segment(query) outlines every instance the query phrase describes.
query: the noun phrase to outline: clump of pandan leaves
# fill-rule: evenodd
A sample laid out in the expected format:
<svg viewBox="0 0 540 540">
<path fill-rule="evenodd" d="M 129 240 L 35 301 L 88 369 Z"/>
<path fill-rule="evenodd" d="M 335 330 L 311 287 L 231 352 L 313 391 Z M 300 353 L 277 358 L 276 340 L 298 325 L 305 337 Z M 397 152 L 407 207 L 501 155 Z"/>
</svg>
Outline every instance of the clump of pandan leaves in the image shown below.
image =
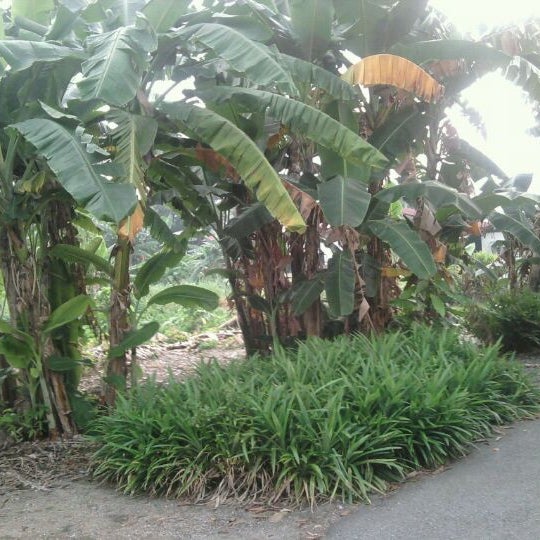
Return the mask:
<svg viewBox="0 0 540 540">
<path fill-rule="evenodd" d="M 415 468 L 436 467 L 449 459 L 466 454 L 473 442 L 491 434 L 494 425 L 535 414 L 539 409 L 539 393 L 518 364 L 501 356 L 496 346 L 482 347 L 462 342 L 456 332 L 415 326 L 406 334 L 398 333 L 372 337 L 359 336 L 326 341 L 312 338 L 292 351 L 279 350 L 270 358 L 252 358 L 223 367 L 215 363 L 201 366 L 196 376 L 161 386 L 151 381 L 120 399 L 115 410 L 95 424 L 96 439 L 100 445 L 94 457 L 94 477 L 116 483 L 125 493 L 147 493 L 197 501 L 218 497 L 253 498 L 270 501 L 287 499 L 290 504 L 337 498 L 347 501 L 367 500 L 371 492 L 379 492 Z"/>
</svg>

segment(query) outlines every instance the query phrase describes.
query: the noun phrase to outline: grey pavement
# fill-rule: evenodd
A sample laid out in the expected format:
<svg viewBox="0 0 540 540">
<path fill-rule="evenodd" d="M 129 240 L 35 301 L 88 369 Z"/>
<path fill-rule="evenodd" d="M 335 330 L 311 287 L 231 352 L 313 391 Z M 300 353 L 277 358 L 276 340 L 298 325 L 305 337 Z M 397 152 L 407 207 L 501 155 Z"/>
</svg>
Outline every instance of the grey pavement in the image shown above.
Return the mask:
<svg viewBox="0 0 540 540">
<path fill-rule="evenodd" d="M 383 497 L 373 497 L 371 505 L 356 507 L 352 513 L 331 526 L 325 539 L 362 540 L 504 540 L 508 539 L 531 540 L 540 540 L 540 420 L 518 422 L 504 431 L 502 435 L 480 445 L 469 455 L 438 474 L 423 475 L 403 484 L 395 491 Z"/>
</svg>

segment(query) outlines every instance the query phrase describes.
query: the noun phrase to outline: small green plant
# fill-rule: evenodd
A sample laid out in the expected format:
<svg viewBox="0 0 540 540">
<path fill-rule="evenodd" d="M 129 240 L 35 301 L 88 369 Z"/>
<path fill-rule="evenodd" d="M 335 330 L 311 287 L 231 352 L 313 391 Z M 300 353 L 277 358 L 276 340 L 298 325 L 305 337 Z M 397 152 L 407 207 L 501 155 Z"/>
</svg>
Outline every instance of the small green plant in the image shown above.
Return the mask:
<svg viewBox="0 0 540 540">
<path fill-rule="evenodd" d="M 383 491 L 389 482 L 396 481 L 413 468 L 436 467 L 448 459 L 465 454 L 473 442 L 491 433 L 493 425 L 536 414 L 540 400 L 539 392 L 517 363 L 500 356 L 497 346 L 479 347 L 462 341 L 456 331 L 415 326 L 408 332 L 372 337 L 340 337 L 332 342 L 311 338 L 291 352 L 278 348 L 271 357 L 255 357 L 223 367 L 215 363 L 200 366 L 197 375 L 184 381 L 159 386 L 153 381 L 120 398 L 112 415 L 99 419 L 94 426 L 95 440 L 101 445 L 94 457 L 94 476 L 116 483 L 127 494 L 140 492 L 196 500 L 231 497 L 313 502 L 338 497 L 344 500 L 367 500 L 371 491 Z"/>
<path fill-rule="evenodd" d="M 457 289 L 455 277 L 447 269 L 444 275 L 440 274 L 431 279 L 418 280 L 411 278 L 398 298 L 392 301 L 392 305 L 396 310 L 392 324 L 394 328 L 405 330 L 416 324 L 421 323 L 437 326 L 448 326 L 455 325 L 457 321 L 462 315 L 462 306 L 467 300 Z"/>
<path fill-rule="evenodd" d="M 47 431 L 47 409 L 43 406 L 36 406 L 24 411 L 16 411 L 10 408 L 4 409 L 0 412 L 0 432 L 4 432 L 15 442 L 20 442 L 26 440 L 32 440 L 42 437 Z"/>
<path fill-rule="evenodd" d="M 523 352 L 540 348 L 540 294 L 527 290 L 517 290 L 519 291 L 499 292 L 482 303 L 471 304 L 468 309 L 466 318 L 468 323 L 468 329 L 477 337 L 486 343 L 496 343 L 499 339 L 503 350 L 510 351 Z"/>
</svg>

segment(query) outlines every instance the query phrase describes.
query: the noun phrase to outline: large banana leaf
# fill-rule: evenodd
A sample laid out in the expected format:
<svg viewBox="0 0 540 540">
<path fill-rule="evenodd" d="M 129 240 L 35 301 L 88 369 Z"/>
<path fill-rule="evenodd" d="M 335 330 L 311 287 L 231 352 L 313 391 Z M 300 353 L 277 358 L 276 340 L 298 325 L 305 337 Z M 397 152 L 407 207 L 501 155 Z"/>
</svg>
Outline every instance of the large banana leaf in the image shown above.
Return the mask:
<svg viewBox="0 0 540 540">
<path fill-rule="evenodd" d="M 19 40 L 2 40 L 0 43 L 0 56 L 10 65 L 12 73 L 30 68 L 34 63 L 41 62 L 56 62 L 67 58 L 82 59 L 87 57 L 82 49 L 71 48 L 44 42 L 39 42 Z"/>
<path fill-rule="evenodd" d="M 83 315 L 93 303 L 92 299 L 86 295 L 79 295 L 72 298 L 55 309 L 51 314 L 42 329 L 42 332 L 49 333 L 53 330 L 69 323 L 77 319 Z"/>
<path fill-rule="evenodd" d="M 320 276 L 312 279 L 299 282 L 294 285 L 291 290 L 291 305 L 295 316 L 301 315 L 303 313 L 317 300 L 324 289 L 324 281 Z"/>
<path fill-rule="evenodd" d="M 163 305 L 170 303 L 174 303 L 186 307 L 197 307 L 209 310 L 213 310 L 219 306 L 219 296 L 214 292 L 204 288 L 190 285 L 179 285 L 170 287 L 161 291 L 149 299 L 147 306 L 154 304 Z"/>
<path fill-rule="evenodd" d="M 226 119 L 210 110 L 184 103 L 166 103 L 161 107 L 170 117 L 180 122 L 187 131 L 192 133 L 196 138 L 209 145 L 217 152 L 227 158 L 241 176 L 248 187 L 256 193 L 258 199 L 267 207 L 271 214 L 284 224 L 291 231 L 301 232 L 305 231 L 305 224 L 278 175 L 253 141 L 242 131 Z"/>
<path fill-rule="evenodd" d="M 439 40 L 424 41 L 408 44 L 397 44 L 392 47 L 389 52 L 406 58 L 420 65 L 437 60 L 446 60 L 463 59 L 473 62 L 480 62 L 495 67 L 505 67 L 510 60 L 509 56 L 485 44 L 466 40 L 452 40 L 443 39 Z"/>
<path fill-rule="evenodd" d="M 13 18 L 18 17 L 23 17 L 39 23 L 45 25 L 49 24 L 49 14 L 55 7 L 54 0 L 11 0 L 11 10 Z"/>
<path fill-rule="evenodd" d="M 73 262 L 85 265 L 94 265 L 96 269 L 105 273 L 109 276 L 113 276 L 113 267 L 107 260 L 93 252 L 76 246 L 65 244 L 56 244 L 50 251 L 50 256 L 59 258 L 64 261 L 73 263 Z"/>
<path fill-rule="evenodd" d="M 159 242 L 163 243 L 163 245 L 176 253 L 179 253 L 185 250 L 186 244 L 185 238 L 180 238 L 173 233 L 170 228 L 157 212 L 156 212 L 149 206 L 145 207 L 144 224 L 149 230 L 152 237 Z"/>
<path fill-rule="evenodd" d="M 123 180 L 131 184 L 137 189 L 143 203 L 146 201 L 145 166 L 142 157 L 148 153 L 154 142 L 158 126 L 157 121 L 151 117 L 138 115 L 118 110 L 110 113 L 110 118 L 117 126 L 112 133 L 112 137 L 117 146 L 115 161 L 124 166 L 125 174 Z"/>
<path fill-rule="evenodd" d="M 316 87 L 322 90 L 327 94 L 337 100 L 353 101 L 357 100 L 357 95 L 352 85 L 325 69 L 310 62 L 291 56 L 282 53 L 280 56 L 280 61 L 296 81 L 298 86 Z"/>
<path fill-rule="evenodd" d="M 148 53 L 154 50 L 157 46 L 157 41 L 152 29 L 146 21 L 146 26 L 136 27 L 120 27 L 113 31 L 100 34 L 94 34 L 87 39 L 86 46 L 91 57 L 82 64 L 83 79 L 77 82 L 81 100 L 100 99 L 112 105 L 120 106 L 124 105 L 134 98 L 140 83 L 144 64 Z"/>
<path fill-rule="evenodd" d="M 361 224 L 367 212 L 371 197 L 367 190 L 366 185 L 357 180 L 337 176 L 330 180 L 322 183 L 318 187 L 319 201 L 327 221 L 330 225 L 335 226 L 349 225 L 355 227 Z"/>
<path fill-rule="evenodd" d="M 288 126 L 292 130 L 297 132 L 319 144 L 334 151 L 351 163 L 359 165 L 368 165 L 379 168 L 384 168 L 388 163 L 385 157 L 376 149 L 356 134 L 322 111 L 298 101 L 290 99 L 281 95 L 260 90 L 220 86 L 200 93 L 203 98 L 220 102 L 228 100 L 234 102 L 236 106 L 249 111 L 268 111 L 272 116 Z"/>
<path fill-rule="evenodd" d="M 108 356 L 112 358 L 122 356 L 125 352 L 130 350 L 149 341 L 156 333 L 159 329 L 159 323 L 155 321 L 152 321 L 140 327 L 127 333 L 122 341 L 116 346 L 111 348 Z"/>
<path fill-rule="evenodd" d="M 497 230 L 510 233 L 523 244 L 531 249 L 536 253 L 540 253 L 540 240 L 536 235 L 532 229 L 514 218 L 499 212 L 492 212 L 489 216 L 489 221 L 495 226 Z"/>
<path fill-rule="evenodd" d="M 520 57 L 514 57 L 508 66 L 505 72 L 505 77 L 528 93 L 530 97 L 540 103 L 540 69 L 524 58 Z"/>
<path fill-rule="evenodd" d="M 156 31 L 157 32 L 164 32 L 173 26 L 179 18 L 181 16 L 185 14 L 190 3 L 190 0 L 150 0 L 142 10 L 142 12 Z"/>
<path fill-rule="evenodd" d="M 344 40 L 342 47 L 349 50 L 359 57 L 364 57 L 381 51 L 381 46 L 384 40 L 381 30 L 383 28 L 389 13 L 388 3 L 376 2 L 372 0 L 342 0 L 334 3 L 337 19 L 341 26 Z"/>
<path fill-rule="evenodd" d="M 268 47 L 247 38 L 240 32 L 234 29 L 220 24 L 207 23 L 188 27 L 168 35 L 173 45 L 188 38 L 200 43 L 212 50 L 215 55 L 226 60 L 234 70 L 244 74 L 247 78 L 256 83 L 265 86 L 275 86 L 282 91 L 293 96 L 298 95 L 298 91 L 287 70 L 282 67 L 279 61 Z"/>
<path fill-rule="evenodd" d="M 163 251 L 155 254 L 143 263 L 137 272 L 134 281 L 134 296 L 138 299 L 149 294 L 150 285 L 157 283 L 163 276 L 166 270 L 177 265 L 184 255 L 184 252 Z"/>
<path fill-rule="evenodd" d="M 47 159 L 49 166 L 57 176 L 58 180 L 73 198 L 99 219 L 109 220 L 118 223 L 133 210 L 137 202 L 136 193 L 132 186 L 112 183 L 104 178 L 98 171 L 98 161 L 103 160 L 103 155 L 91 151 L 90 147 L 85 147 L 72 132 L 63 126 L 49 119 L 31 119 L 12 126 L 36 147 L 37 151 Z"/>
<path fill-rule="evenodd" d="M 430 103 L 439 100 L 443 93 L 444 89 L 438 82 L 419 66 L 409 60 L 396 55 L 384 54 L 379 54 L 366 57 L 351 66 L 342 78 L 351 84 L 360 84 L 364 86 L 391 85 L 417 95 Z"/>
<path fill-rule="evenodd" d="M 227 235 L 237 239 L 243 239 L 273 220 L 272 216 L 264 205 L 257 203 L 244 210 L 236 217 L 230 220 L 224 228 L 224 231 Z"/>
<path fill-rule="evenodd" d="M 292 0 L 290 3 L 290 11 L 291 23 L 294 35 L 306 60 L 312 60 L 314 57 L 323 53 L 329 49 L 332 36 L 331 31 L 333 15 L 333 9 L 332 2 L 325 0 Z"/>
<path fill-rule="evenodd" d="M 427 245 L 419 236 L 416 231 L 412 229 L 403 221 L 396 221 L 389 219 L 384 220 L 368 221 L 367 224 L 368 229 L 376 236 L 389 244 L 392 249 L 403 261 L 412 272 L 422 279 L 426 279 L 432 276 L 436 273 L 437 269 L 431 253 Z"/>
<path fill-rule="evenodd" d="M 356 278 L 355 273 L 354 262 L 349 252 L 339 251 L 328 261 L 328 268 L 325 283 L 326 298 L 328 302 L 330 312 L 334 317 L 347 316 L 353 311 L 355 302 L 354 295 Z"/>
<path fill-rule="evenodd" d="M 478 219 L 482 217 L 483 213 L 481 209 L 475 205 L 471 199 L 452 188 L 435 181 L 425 181 L 427 182 L 410 183 L 393 186 L 378 192 L 374 197 L 379 200 L 392 203 L 403 197 L 413 200 L 419 197 L 423 196 L 437 209 L 450 206 L 455 208 L 464 214 L 467 218 L 474 219 Z"/>
</svg>

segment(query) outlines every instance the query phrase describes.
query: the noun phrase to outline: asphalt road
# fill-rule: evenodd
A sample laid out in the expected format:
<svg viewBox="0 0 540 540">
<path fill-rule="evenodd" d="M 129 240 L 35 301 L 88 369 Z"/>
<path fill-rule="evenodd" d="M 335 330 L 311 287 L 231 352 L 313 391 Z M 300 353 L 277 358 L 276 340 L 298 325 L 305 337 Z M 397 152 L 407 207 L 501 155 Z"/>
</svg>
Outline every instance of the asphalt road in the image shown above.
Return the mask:
<svg viewBox="0 0 540 540">
<path fill-rule="evenodd" d="M 371 506 L 360 506 L 348 516 L 341 519 L 330 528 L 325 539 L 361 540 L 505 540 L 510 539 L 529 540 L 540 540 L 540 420 L 516 423 L 504 430 L 502 435 L 482 444 L 469 455 L 438 474 L 427 474 L 407 482 L 388 496 L 373 498 Z"/>
</svg>

